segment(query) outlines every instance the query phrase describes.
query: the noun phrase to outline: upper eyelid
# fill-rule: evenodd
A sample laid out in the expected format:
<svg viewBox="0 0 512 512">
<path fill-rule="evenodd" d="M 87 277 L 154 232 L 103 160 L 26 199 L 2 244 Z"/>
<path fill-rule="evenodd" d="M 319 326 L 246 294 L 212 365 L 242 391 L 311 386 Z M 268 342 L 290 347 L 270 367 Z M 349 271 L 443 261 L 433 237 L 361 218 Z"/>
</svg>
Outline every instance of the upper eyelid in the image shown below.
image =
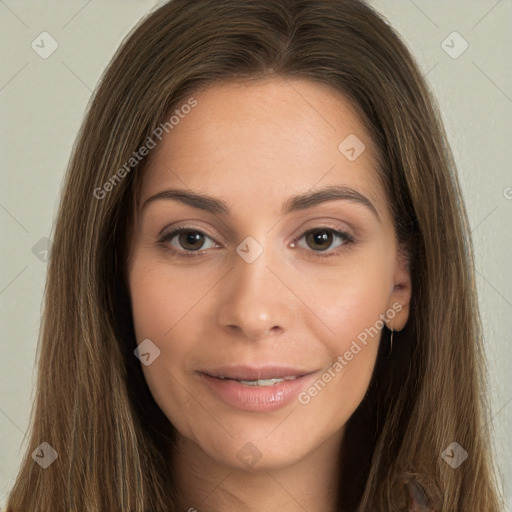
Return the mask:
<svg viewBox="0 0 512 512">
<path fill-rule="evenodd" d="M 162 229 L 158 235 L 159 240 L 160 239 L 166 238 L 170 235 L 176 236 L 176 234 L 179 234 L 180 230 L 183 231 L 199 232 L 206 235 L 214 241 L 218 243 L 214 236 L 209 233 L 206 229 L 192 226 L 182 225 L 178 225 L 171 228 L 166 228 Z"/>
<path fill-rule="evenodd" d="M 317 218 L 311 218 L 303 223 L 318 222 L 318 224 L 312 226 L 311 230 L 320 227 L 324 227 L 324 224 L 331 229 L 348 233 L 352 236 L 357 236 L 361 229 L 365 231 L 369 226 L 364 218 L 355 217 L 350 220 L 343 220 L 337 216 L 342 212 L 325 210 L 321 209 L 315 216 Z M 225 239 L 236 239 L 236 231 L 234 227 L 218 216 L 214 219 L 219 222 L 221 227 L 221 237 Z M 215 235 L 210 234 L 208 228 L 191 226 L 189 229 L 196 229 L 199 231 L 203 231 L 215 239 Z M 202 222 L 202 218 L 182 220 L 183 223 L 192 222 Z M 159 231 L 157 236 L 161 236 L 169 230 L 167 225 Z M 268 232 L 274 229 L 276 225 L 283 221 L 282 217 L 278 222 L 273 225 Z M 180 221 L 174 222 L 177 228 L 181 227 Z M 307 212 L 308 217 L 316 212 Z M 307 213 L 305 211 L 301 210 L 297 213 Z M 294 223 L 301 218 L 294 220 L 289 221 Z M 324 218 L 328 220 L 320 220 Z"/>
<path fill-rule="evenodd" d="M 216 244 L 221 244 L 212 235 L 202 228 L 184 225 L 179 225 L 168 229 L 164 228 L 159 236 L 160 241 L 164 241 L 164 239 L 174 238 L 176 236 L 182 231 L 200 232 L 208 237 Z M 300 230 L 298 234 L 294 236 L 292 242 L 297 241 L 309 232 L 324 229 L 330 230 L 345 236 L 352 241 L 355 237 L 348 231 L 343 228 L 338 228 L 331 226 L 327 223 L 320 223 L 319 225 L 305 228 Z"/>
</svg>

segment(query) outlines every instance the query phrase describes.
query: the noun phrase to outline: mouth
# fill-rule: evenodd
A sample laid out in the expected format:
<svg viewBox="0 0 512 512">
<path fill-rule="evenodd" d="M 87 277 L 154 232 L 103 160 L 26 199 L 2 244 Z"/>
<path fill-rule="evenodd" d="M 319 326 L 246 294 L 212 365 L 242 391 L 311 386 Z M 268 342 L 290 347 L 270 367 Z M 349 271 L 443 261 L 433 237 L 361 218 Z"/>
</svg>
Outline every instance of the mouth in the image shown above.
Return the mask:
<svg viewBox="0 0 512 512">
<path fill-rule="evenodd" d="M 304 375 L 294 376 L 288 376 L 281 378 L 260 379 L 252 380 L 245 380 L 233 378 L 222 376 L 216 377 L 212 375 L 206 374 L 211 377 L 220 379 L 221 380 L 232 380 L 240 383 L 247 386 L 253 386 L 270 387 L 281 382 L 295 380 L 303 376 Z"/>
<path fill-rule="evenodd" d="M 295 368 L 279 366 L 253 367 L 231 366 L 208 370 L 203 370 L 196 372 L 214 395 L 227 405 L 240 410 L 263 413 L 277 410 L 293 402 L 294 397 L 307 385 L 318 371 L 312 371 Z"/>
<path fill-rule="evenodd" d="M 237 365 L 239 366 L 225 366 L 209 370 L 201 370 L 198 372 L 214 378 L 225 380 L 234 380 L 249 386 L 272 386 L 281 382 L 294 380 L 310 374 L 318 370 L 307 370 L 281 365 L 270 365 L 255 367 Z"/>
<path fill-rule="evenodd" d="M 252 380 L 232 379 L 229 377 L 215 377 L 222 380 L 226 379 L 229 380 L 233 380 L 240 383 L 246 386 L 261 386 L 265 387 L 272 386 L 280 382 L 284 382 L 286 380 L 294 380 L 303 376 L 294 376 L 290 375 L 282 378 L 262 379 Z"/>
</svg>

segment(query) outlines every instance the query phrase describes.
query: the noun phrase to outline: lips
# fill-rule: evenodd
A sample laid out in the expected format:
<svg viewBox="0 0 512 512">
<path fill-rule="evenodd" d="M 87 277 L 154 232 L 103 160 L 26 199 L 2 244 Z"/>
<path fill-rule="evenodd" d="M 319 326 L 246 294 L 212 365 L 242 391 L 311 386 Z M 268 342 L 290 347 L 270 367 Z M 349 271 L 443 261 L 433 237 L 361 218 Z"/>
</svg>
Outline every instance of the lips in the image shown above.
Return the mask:
<svg viewBox="0 0 512 512">
<path fill-rule="evenodd" d="M 300 392 L 310 384 L 318 372 L 282 366 L 252 367 L 232 366 L 197 372 L 202 382 L 216 398 L 220 399 L 224 404 L 236 409 L 250 412 L 269 413 L 285 407 L 291 404 Z"/>
<path fill-rule="evenodd" d="M 213 369 L 201 370 L 198 372 L 208 376 L 223 379 L 229 379 L 239 381 L 255 382 L 256 381 L 284 380 L 292 380 L 312 373 L 317 370 L 311 370 L 289 366 L 277 365 L 268 365 L 256 367 L 238 365 L 236 366 L 224 366 Z"/>
</svg>

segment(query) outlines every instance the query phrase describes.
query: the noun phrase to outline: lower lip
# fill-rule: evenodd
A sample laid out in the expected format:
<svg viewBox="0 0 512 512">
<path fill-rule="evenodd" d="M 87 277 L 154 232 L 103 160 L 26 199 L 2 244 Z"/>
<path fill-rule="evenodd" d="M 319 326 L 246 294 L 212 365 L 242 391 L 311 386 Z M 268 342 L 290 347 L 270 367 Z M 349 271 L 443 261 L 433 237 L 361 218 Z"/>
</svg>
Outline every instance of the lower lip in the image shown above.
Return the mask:
<svg viewBox="0 0 512 512">
<path fill-rule="evenodd" d="M 277 410 L 289 404 L 314 376 L 313 373 L 299 377 L 293 380 L 283 381 L 271 386 L 252 386 L 246 385 L 234 380 L 226 379 L 221 379 L 201 373 L 201 376 L 215 394 L 228 405 L 241 410 L 257 412 L 269 412 Z"/>
</svg>

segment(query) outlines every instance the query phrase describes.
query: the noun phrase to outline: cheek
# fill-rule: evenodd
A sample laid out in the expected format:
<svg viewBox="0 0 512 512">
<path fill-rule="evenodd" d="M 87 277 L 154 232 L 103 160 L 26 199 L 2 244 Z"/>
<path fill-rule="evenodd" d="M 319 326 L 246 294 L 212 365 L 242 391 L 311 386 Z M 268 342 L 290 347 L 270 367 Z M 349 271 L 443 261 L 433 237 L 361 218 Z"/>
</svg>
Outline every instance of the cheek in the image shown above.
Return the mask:
<svg viewBox="0 0 512 512">
<path fill-rule="evenodd" d="M 383 326 L 382 316 L 386 311 L 393 286 L 393 260 L 389 256 L 376 253 L 368 255 L 362 254 L 360 258 L 347 259 L 346 264 L 316 272 L 303 272 L 294 290 L 299 297 L 303 297 L 309 311 L 304 317 L 310 330 L 315 333 L 330 350 L 333 357 L 350 349 L 352 341 L 359 338 L 360 342 L 368 341 L 373 338 L 373 345 L 378 345 L 379 334 Z M 369 329 L 373 335 L 368 334 Z"/>
<path fill-rule="evenodd" d="M 372 376 L 378 351 L 383 322 L 382 317 L 386 310 L 388 295 L 385 291 L 384 282 L 378 283 L 371 279 L 345 279 L 337 287 L 340 292 L 337 296 L 320 294 L 321 288 L 317 288 L 317 292 L 308 296 L 315 301 L 323 324 L 329 326 L 329 330 L 321 326 L 316 318 L 310 319 L 309 328 L 315 332 L 322 345 L 328 350 L 330 361 L 324 370 L 306 390 L 298 397 L 300 402 L 305 408 L 308 418 L 314 418 L 332 432 L 346 423 L 363 400 Z M 324 288 L 333 289 L 333 281 Z"/>
<path fill-rule="evenodd" d="M 201 301 L 215 282 L 208 273 L 197 272 L 192 284 L 190 278 L 190 273 L 183 273 L 167 264 L 161 264 L 153 258 L 144 258 L 142 254 L 138 259 L 134 258 L 129 275 L 129 284 L 135 333 L 138 345 L 147 338 L 159 348 L 160 355 L 149 365 L 142 364 L 142 369 L 153 398 L 174 426 L 183 432 L 193 431 L 195 421 L 195 410 L 197 403 L 184 381 L 183 370 L 196 351 L 195 340 L 203 339 L 200 333 L 201 322 L 193 320 L 202 314 Z"/>
<path fill-rule="evenodd" d="M 330 364 L 303 396 L 302 403 L 311 409 L 312 416 L 321 417 L 333 424 L 344 424 L 362 400 L 366 392 L 373 373 L 386 311 L 393 282 L 393 259 L 385 253 L 377 251 L 369 255 L 363 255 L 356 260 L 347 260 L 347 264 L 317 275 L 313 278 L 305 271 L 301 284 L 297 289 L 298 295 L 307 298 L 307 305 L 314 314 L 305 311 L 304 318 L 308 328 L 328 351 L 331 360 Z M 340 404 L 336 407 L 325 407 L 329 404 Z"/>
<path fill-rule="evenodd" d="M 173 269 L 168 265 L 162 265 L 155 261 L 151 265 L 135 264 L 130 279 L 130 289 L 135 333 L 138 343 L 149 338 L 159 349 L 160 355 L 153 363 L 147 366 L 143 365 L 143 371 L 153 396 L 161 408 L 165 408 L 164 403 L 179 403 L 184 407 L 190 398 L 183 387 L 184 372 L 196 353 L 201 353 L 201 342 L 204 338 L 205 311 L 203 305 L 205 297 L 213 284 L 212 277 L 201 271 L 191 280 L 190 273 L 182 273 Z"/>
<path fill-rule="evenodd" d="M 211 278 L 203 273 L 198 273 L 191 283 L 190 274 L 184 274 L 166 265 L 147 258 L 148 263 L 144 263 L 144 259 L 140 257 L 140 261 L 135 260 L 130 271 L 129 285 L 134 323 L 135 330 L 138 342 L 145 338 L 154 338 L 164 341 L 172 337 L 176 328 L 185 318 L 194 313 L 194 309 L 209 290 Z M 194 329 L 194 324 L 188 322 L 188 326 Z"/>
</svg>

